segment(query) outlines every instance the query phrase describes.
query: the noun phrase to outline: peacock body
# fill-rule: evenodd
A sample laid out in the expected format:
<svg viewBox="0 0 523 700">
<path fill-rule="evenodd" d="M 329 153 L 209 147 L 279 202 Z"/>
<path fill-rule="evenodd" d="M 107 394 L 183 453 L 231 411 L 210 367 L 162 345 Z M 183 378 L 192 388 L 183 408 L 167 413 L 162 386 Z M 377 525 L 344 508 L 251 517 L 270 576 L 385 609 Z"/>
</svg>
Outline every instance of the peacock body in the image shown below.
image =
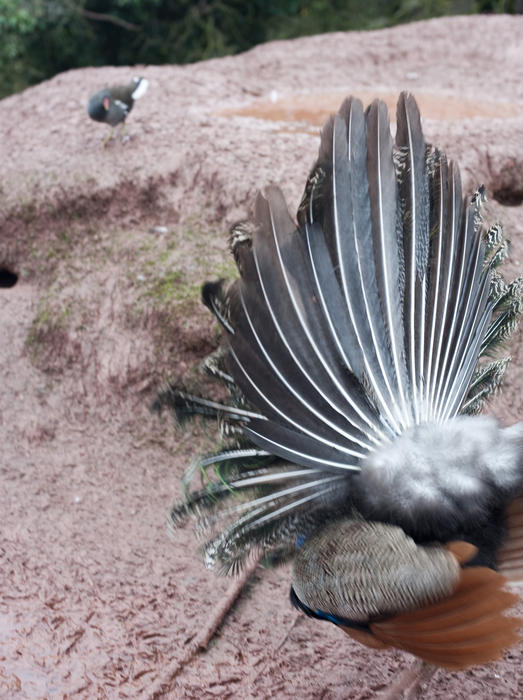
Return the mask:
<svg viewBox="0 0 523 700">
<path fill-rule="evenodd" d="M 492 659 L 516 639 L 517 621 L 502 615 L 515 597 L 501 589 L 505 580 L 492 569 L 500 564 L 505 573 L 519 577 L 523 547 L 516 530 L 523 522 L 517 498 L 523 490 L 523 423 L 504 428 L 491 416 L 479 415 L 487 398 L 500 387 L 509 359 L 495 355 L 516 328 L 522 309 L 522 278 L 507 284 L 499 270 L 509 251 L 500 225 L 484 228 L 480 210 L 486 194 L 481 187 L 470 199 L 463 199 L 458 166 L 425 142 L 415 98 L 403 92 L 398 101 L 396 137 L 393 142 L 385 103 L 375 100 L 365 112 L 360 101 L 350 97 L 324 127 L 317 161 L 308 177 L 295 222 L 289 214 L 281 190 L 271 185 L 256 200 L 254 220 L 234 226 L 229 243 L 240 274 L 238 280 L 206 283 L 201 295 L 223 328 L 222 346 L 204 362 L 204 370 L 227 387 L 231 401 L 219 403 L 198 397 L 185 388 L 171 386 L 159 394 L 157 406 L 170 405 L 179 420 L 198 413 L 219 420 L 224 441 L 220 449 L 193 462 L 185 477 L 186 498 L 172 508 L 170 519 L 174 526 L 189 513 L 197 515 L 207 565 L 234 571 L 254 549 L 273 561 L 294 558 L 291 600 L 310 616 L 330 620 L 363 642 L 378 647 L 394 645 L 452 669 Z M 191 488 L 196 475 L 202 476 L 202 488 Z"/>
</svg>

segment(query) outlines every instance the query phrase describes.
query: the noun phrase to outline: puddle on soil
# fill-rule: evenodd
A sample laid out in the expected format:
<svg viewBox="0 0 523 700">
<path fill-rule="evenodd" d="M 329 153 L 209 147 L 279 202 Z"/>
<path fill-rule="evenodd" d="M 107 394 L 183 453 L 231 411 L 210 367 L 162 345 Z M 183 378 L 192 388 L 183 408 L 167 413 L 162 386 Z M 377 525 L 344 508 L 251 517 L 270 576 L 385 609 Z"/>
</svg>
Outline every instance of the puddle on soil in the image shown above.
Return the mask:
<svg viewBox="0 0 523 700">
<path fill-rule="evenodd" d="M 226 109 L 218 113 L 221 116 L 230 116 L 251 117 L 271 121 L 296 123 L 311 126 L 322 126 L 330 114 L 336 113 L 348 93 L 340 91 L 332 92 L 289 95 L 283 95 L 274 100 L 269 99 L 256 101 L 242 107 Z M 429 93 L 417 92 L 415 94 L 421 113 L 426 119 L 447 120 L 456 120 L 473 117 L 502 118 L 516 117 L 523 114 L 523 106 L 509 102 L 478 100 Z M 357 90 L 352 93 L 360 98 L 366 107 L 377 96 L 386 102 L 392 120 L 394 120 L 398 93 L 375 91 L 374 92 Z"/>
</svg>

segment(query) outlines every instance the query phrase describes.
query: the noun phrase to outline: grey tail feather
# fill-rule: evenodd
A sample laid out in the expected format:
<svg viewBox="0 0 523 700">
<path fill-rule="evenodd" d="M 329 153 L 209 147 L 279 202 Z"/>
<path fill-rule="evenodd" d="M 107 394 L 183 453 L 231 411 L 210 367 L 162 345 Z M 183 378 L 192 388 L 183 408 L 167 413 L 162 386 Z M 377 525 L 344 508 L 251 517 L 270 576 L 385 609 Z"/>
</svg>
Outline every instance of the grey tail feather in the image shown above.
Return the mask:
<svg viewBox="0 0 523 700">
<path fill-rule="evenodd" d="M 213 533 L 205 548 L 207 562 L 235 568 L 252 546 L 285 551 L 298 536 L 319 521 L 350 507 L 351 484 L 367 457 L 413 426 L 427 422 L 442 423 L 461 413 L 476 413 L 501 384 L 508 360 L 490 360 L 495 350 L 514 331 L 522 311 L 521 279 L 506 285 L 498 271 L 510 249 L 498 224 L 484 232 L 480 210 L 486 194 L 481 187 L 468 202 L 463 200 L 458 166 L 425 143 L 415 98 L 403 92 L 398 101 L 396 142 L 392 140 L 386 106 L 377 99 L 365 112 L 357 99 L 346 100 L 336 116 L 330 118 L 322 132 L 318 159 L 308 178 L 295 222 L 288 213 L 282 193 L 273 185 L 257 197 L 254 221 L 234 225 L 229 243 L 241 277 L 233 282 L 221 280 L 204 286 L 201 297 L 224 329 L 222 346 L 205 365 L 205 372 L 220 380 L 230 392 L 230 404 L 208 401 L 181 389 L 167 395 L 179 418 L 199 413 L 222 420 L 230 429 L 224 435 L 232 441 L 204 462 L 205 487 L 187 493 L 185 502 L 173 510 L 173 521 L 189 511 L 199 513 L 203 532 L 208 525 Z M 187 485 L 202 468 L 201 462 L 187 474 Z"/>
</svg>

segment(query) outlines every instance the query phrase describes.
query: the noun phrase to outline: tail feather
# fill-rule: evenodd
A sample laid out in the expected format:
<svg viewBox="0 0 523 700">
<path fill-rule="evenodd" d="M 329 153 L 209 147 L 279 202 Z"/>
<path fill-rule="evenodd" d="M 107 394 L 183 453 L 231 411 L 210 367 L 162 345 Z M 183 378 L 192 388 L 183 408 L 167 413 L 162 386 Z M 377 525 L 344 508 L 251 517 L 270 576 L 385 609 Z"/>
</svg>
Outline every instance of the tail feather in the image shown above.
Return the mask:
<svg viewBox="0 0 523 700">
<path fill-rule="evenodd" d="M 402 428 L 413 424 L 414 414 L 411 398 L 411 388 L 407 373 L 405 357 L 403 316 L 401 302 L 405 287 L 404 267 L 401 262 L 398 244 L 398 233 L 396 221 L 397 207 L 397 185 L 393 159 L 393 150 L 386 105 L 376 99 L 366 111 L 367 167 L 374 253 L 376 265 L 376 277 L 375 282 L 381 305 L 388 340 L 388 344 L 396 379 L 396 398 L 403 415 Z"/>
<path fill-rule="evenodd" d="M 136 86 L 132 92 L 132 96 L 133 100 L 139 99 L 144 96 L 147 91 L 149 83 L 148 80 L 142 77 L 134 77 L 133 82 Z"/>
<path fill-rule="evenodd" d="M 213 485 L 187 495 L 187 504 L 200 513 L 207 507 L 212 511 L 211 524 L 230 523 L 208 543 L 208 561 L 237 566 L 251 544 L 268 549 L 286 548 L 312 525 L 353 509 L 408 528 L 422 541 L 460 534 L 468 517 L 487 522 L 489 509 L 498 507 L 523 482 L 516 439 L 503 446 L 503 433 L 493 421 L 459 418 L 458 413 L 478 413 L 484 402 L 500 385 L 508 360 L 491 360 L 493 352 L 513 332 L 523 308 L 521 279 L 507 285 L 497 271 L 509 248 L 498 225 L 483 233 L 479 209 L 485 193 L 480 188 L 467 205 L 462 198 L 459 168 L 424 142 L 419 112 L 412 95 L 399 96 L 396 141 L 392 140 L 386 106 L 377 99 L 365 112 L 359 99 L 349 98 L 322 131 L 318 160 L 309 174 L 295 224 L 278 187 L 270 186 L 256 201 L 254 221 L 235 224 L 229 242 L 241 277 L 233 282 L 223 280 L 205 285 L 201 296 L 223 327 L 223 343 L 218 354 L 206 363 L 206 371 L 223 382 L 231 395 L 230 405 L 198 398 L 192 391 L 174 391 L 172 404 L 180 419 L 195 413 L 220 421 L 227 444 L 187 475 L 187 484 L 202 468 Z M 226 503 L 240 493 L 246 501 Z M 274 468 L 280 476 L 267 478 Z"/>
<path fill-rule="evenodd" d="M 402 258 L 404 262 L 404 298 L 403 307 L 406 362 L 410 379 L 412 404 L 416 423 L 426 418 L 427 409 L 423 371 L 425 350 L 426 295 L 429 245 L 429 192 L 425 156 L 425 143 L 421 128 L 419 111 L 412 95 L 403 93 L 398 100 L 396 142 L 398 149 L 396 157 L 398 188 L 398 202 L 400 209 L 401 234 L 403 251 Z"/>
<path fill-rule="evenodd" d="M 427 417 L 431 421 L 434 417 L 434 402 L 442 350 L 442 336 L 446 321 L 448 308 L 447 302 L 449 277 L 451 269 L 452 244 L 453 238 L 446 235 L 451 207 L 451 172 L 445 155 L 436 150 L 429 159 L 430 163 L 429 191 L 431 219 L 429 223 L 431 236 L 433 242 L 429 249 L 427 307 L 424 380 L 428 412 Z"/>
<path fill-rule="evenodd" d="M 492 311 L 492 306 L 488 304 L 488 292 L 490 288 L 489 272 L 483 265 L 485 250 L 478 224 L 476 205 L 470 204 L 463 225 L 463 245 L 461 253 L 458 253 L 461 259 L 459 278 L 453 295 L 456 305 L 449 334 L 447 371 L 438 407 L 442 419 L 450 417 L 463 400 L 463 390 L 468 387 L 471 374 L 477 363 L 479 352 L 478 344 L 470 341 L 479 333 L 483 336 L 485 323 L 489 321 Z M 468 365 L 463 362 L 467 351 L 473 348 Z M 463 380 L 462 369 L 466 373 Z"/>
<path fill-rule="evenodd" d="M 261 222 L 265 223 L 266 235 L 258 235 L 255 239 L 253 248 L 259 278 L 265 286 L 265 298 L 275 311 L 287 343 L 291 345 L 297 335 L 303 339 L 302 355 L 313 358 L 313 363 L 321 368 L 322 375 L 328 377 L 328 383 L 323 379 L 324 391 L 340 395 L 343 402 L 341 412 L 345 413 L 348 406 L 352 408 L 368 426 L 376 430 L 377 415 L 361 390 L 357 392 L 357 376 L 350 364 L 344 369 L 339 362 L 336 349 L 330 339 L 329 329 L 322 315 L 320 306 L 315 298 L 313 277 L 307 262 L 303 259 L 299 233 L 289 216 L 281 193 L 277 188 L 270 188 L 267 192 L 267 199 L 258 197 L 257 209 Z M 266 253 L 269 247 L 273 258 Z"/>
<path fill-rule="evenodd" d="M 306 314 L 315 312 L 317 325 L 323 321 L 309 301 L 300 296 L 276 244 L 276 238 L 271 226 L 271 231 L 255 235 L 252 248 L 242 254 L 242 267 L 244 274 L 240 283 L 231 288 L 228 306 L 239 331 L 230 341 L 231 366 L 236 368 L 236 378 L 248 397 L 253 395 L 253 402 L 260 401 L 274 414 L 283 413 L 276 405 L 289 405 L 292 412 L 301 411 L 302 418 L 308 412 L 308 419 L 339 432 L 338 438 L 343 446 L 343 437 L 360 444 L 360 457 L 376 439 L 379 426 L 377 415 L 352 373 L 342 369 L 333 354 L 333 347 L 316 331 L 311 331 L 311 324 L 306 319 Z M 258 201 L 260 216 L 271 217 L 270 203 Z M 270 399 L 274 392 L 285 392 L 292 400 L 275 402 Z M 291 416 L 289 421 L 296 429 L 307 428 L 303 419 L 299 424 Z M 300 243 L 295 231 L 288 232 L 295 237 L 289 241 L 289 246 Z M 270 195 L 281 206 L 281 196 L 274 191 Z M 290 248 L 297 259 L 299 254 L 297 245 Z"/>
<path fill-rule="evenodd" d="M 394 399 L 396 394 L 395 375 L 390 355 L 387 350 L 387 337 L 377 290 L 368 280 L 376 278 L 376 263 L 373 255 L 371 214 L 367 170 L 366 124 L 361 102 L 352 98 L 343 104 L 333 123 L 332 136 L 329 143 L 329 131 L 322 136 L 323 148 L 329 160 L 328 170 L 331 174 L 332 190 L 330 198 L 324 197 L 329 203 L 327 210 L 332 222 L 330 226 L 325 213 L 319 221 L 323 231 L 333 230 L 332 268 L 328 271 L 328 279 L 335 280 L 338 273 L 338 283 L 349 318 L 348 322 L 338 328 L 347 330 L 341 335 L 346 341 L 353 336 L 359 353 L 356 375 L 365 382 L 381 412 L 396 432 L 405 421 Z M 330 308 L 336 308 L 335 297 L 329 296 Z M 325 286 L 326 294 L 331 290 Z M 316 240 L 321 238 L 317 233 Z"/>
<path fill-rule="evenodd" d="M 458 350 L 462 350 L 461 358 L 457 363 L 453 390 L 449 395 L 447 402 L 442 407 L 442 418 L 448 420 L 457 414 L 467 394 L 471 379 L 479 359 L 481 348 L 481 343 L 491 318 L 492 309 L 488 302 L 489 290 L 489 281 L 486 276 L 482 282 L 474 302 L 470 318 L 470 329 L 467 334 L 467 339 L 462 346 L 458 346 Z"/>
<path fill-rule="evenodd" d="M 442 249 L 440 271 L 441 277 L 431 277 L 431 287 L 437 287 L 437 301 L 438 321 L 435 333 L 435 352 L 433 365 L 434 369 L 430 376 L 432 381 L 429 398 L 431 419 L 435 421 L 438 417 L 437 406 L 439 405 L 442 385 L 446 375 L 446 370 L 450 348 L 447 344 L 451 336 L 452 322 L 452 314 L 455 302 L 453 295 L 457 238 L 461 217 L 461 180 L 458 166 L 451 162 L 448 167 L 440 172 L 440 178 L 448 177 L 448 182 L 442 181 L 440 185 L 443 192 L 447 195 L 440 205 L 445 207 L 445 212 L 440 213 L 441 226 L 438 230 L 438 237 L 442 237 L 441 245 Z"/>
</svg>

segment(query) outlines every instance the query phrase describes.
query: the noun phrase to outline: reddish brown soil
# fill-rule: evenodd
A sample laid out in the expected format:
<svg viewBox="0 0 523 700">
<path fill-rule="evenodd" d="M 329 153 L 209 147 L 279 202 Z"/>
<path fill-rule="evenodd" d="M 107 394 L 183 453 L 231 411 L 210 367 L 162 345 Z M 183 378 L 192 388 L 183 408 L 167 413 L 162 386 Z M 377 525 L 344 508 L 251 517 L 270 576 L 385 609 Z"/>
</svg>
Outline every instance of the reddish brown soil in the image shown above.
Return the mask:
<svg viewBox="0 0 523 700">
<path fill-rule="evenodd" d="M 0 290 L 0 442 L 0 696 L 10 698 L 238 697 L 373 698 L 384 692 L 413 659 L 399 652 L 376 653 L 354 643 L 333 627 L 300 617 L 288 604 L 289 571 L 257 569 L 203 653 L 197 650 L 210 635 L 232 583 L 203 570 L 190 525 L 179 530 L 172 542 L 166 535 L 165 514 L 171 501 L 180 495 L 179 478 L 193 456 L 213 443 L 213 434 L 198 426 L 177 433 L 166 418 L 152 416 L 147 407 L 165 375 L 192 377 L 191 368 L 215 343 L 212 324 L 196 302 L 198 286 L 205 278 L 227 274 L 225 230 L 248 211 L 255 189 L 273 180 L 281 184 L 294 211 L 318 144 L 316 123 L 348 93 L 390 99 L 404 88 L 420 95 L 427 137 L 460 161 L 467 188 L 484 181 L 491 196 L 487 218 L 504 222 L 514 245 L 509 274 L 521 274 L 523 265 L 523 64 L 521 60 L 522 17 L 495 16 L 435 20 L 378 32 L 327 35 L 261 46 L 243 55 L 187 66 L 88 69 L 66 73 L 0 103 L 1 210 L 0 263 L 21 275 L 17 286 Z M 522 644 L 498 663 L 457 674 L 438 671 L 422 690 L 423 698 L 523 698 Z M 104 149 L 105 126 L 89 121 L 84 109 L 89 94 L 104 85 L 125 81 L 136 72 L 150 79 L 150 91 L 135 107 L 128 121 L 129 142 L 114 140 Z M 491 404 L 491 411 L 508 424 L 522 418 L 523 353 L 520 334 L 512 342 L 513 363 L 503 395 Z M 156 226 L 166 226 L 167 233 L 150 232 Z"/>
</svg>

